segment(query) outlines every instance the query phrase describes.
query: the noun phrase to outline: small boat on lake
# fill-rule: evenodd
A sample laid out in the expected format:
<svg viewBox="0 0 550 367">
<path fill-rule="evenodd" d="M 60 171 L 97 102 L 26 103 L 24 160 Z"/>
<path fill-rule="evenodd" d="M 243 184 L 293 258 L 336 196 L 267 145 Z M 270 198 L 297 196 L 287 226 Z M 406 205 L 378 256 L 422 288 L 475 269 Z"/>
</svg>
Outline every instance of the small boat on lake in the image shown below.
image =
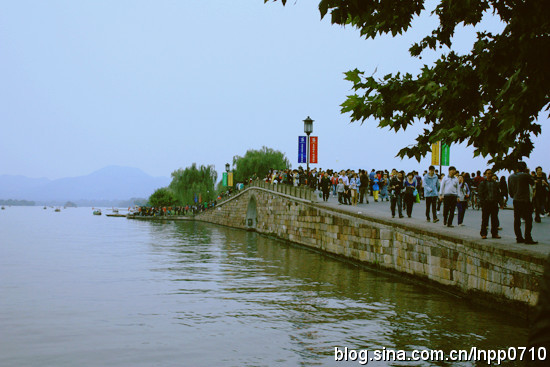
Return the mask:
<svg viewBox="0 0 550 367">
<path fill-rule="evenodd" d="M 60 208 L 57 208 L 53 211 L 58 212 L 62 211 L 61 210 Z"/>
<path fill-rule="evenodd" d="M 99 209 L 97 209 L 93 211 L 93 215 L 102 215 L 101 210 Z"/>
<path fill-rule="evenodd" d="M 5 207 L 3 206 L 2 205 L 1 210 L 5 210 Z"/>
</svg>

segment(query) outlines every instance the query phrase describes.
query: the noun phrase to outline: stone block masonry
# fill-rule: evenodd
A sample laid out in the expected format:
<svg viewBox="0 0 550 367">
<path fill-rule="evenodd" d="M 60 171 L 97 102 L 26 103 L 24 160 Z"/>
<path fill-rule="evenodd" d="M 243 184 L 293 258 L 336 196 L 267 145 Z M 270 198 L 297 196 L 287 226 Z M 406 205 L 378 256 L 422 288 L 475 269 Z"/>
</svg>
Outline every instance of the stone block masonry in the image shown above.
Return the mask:
<svg viewBox="0 0 550 367">
<path fill-rule="evenodd" d="M 409 275 L 413 278 L 440 285 L 467 296 L 514 305 L 527 309 L 536 304 L 545 258 L 542 254 L 513 251 L 501 246 L 493 246 L 470 240 L 435 233 L 383 219 L 360 215 L 322 206 L 309 200 L 285 194 L 283 189 L 277 192 L 261 187 L 250 187 L 234 197 L 220 204 L 214 209 L 196 216 L 197 220 L 243 229 L 253 229 L 260 233 L 273 236 L 313 248 L 320 251 L 391 271 Z"/>
</svg>

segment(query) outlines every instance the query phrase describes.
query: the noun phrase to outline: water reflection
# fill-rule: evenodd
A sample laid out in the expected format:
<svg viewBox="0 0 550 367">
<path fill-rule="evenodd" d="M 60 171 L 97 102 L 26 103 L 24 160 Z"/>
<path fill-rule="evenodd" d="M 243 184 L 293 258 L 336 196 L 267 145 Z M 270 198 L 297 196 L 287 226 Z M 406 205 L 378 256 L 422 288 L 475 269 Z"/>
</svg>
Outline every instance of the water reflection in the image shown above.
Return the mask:
<svg viewBox="0 0 550 367">
<path fill-rule="evenodd" d="M 0 366 L 111 366 L 115 367 L 186 366 L 358 366 L 357 362 L 334 362 L 334 347 L 363 348 L 396 348 L 410 351 L 414 348 L 489 348 L 526 345 L 526 328 L 512 317 L 477 306 L 435 290 L 406 282 L 402 278 L 369 271 L 290 244 L 243 231 L 201 223 L 143 222 L 92 216 L 87 209 L 77 209 L 49 215 L 40 208 L 11 210 L 0 222 Z M 452 365 L 440 363 L 416 362 L 413 366 Z M 372 363 L 376 366 L 401 365 L 405 363 Z M 470 361 L 452 366 L 474 366 Z"/>
<path fill-rule="evenodd" d="M 185 325 L 197 328 L 208 323 L 220 326 L 238 325 L 283 331 L 288 337 L 288 349 L 302 365 L 324 365 L 332 358 L 335 345 L 358 349 L 380 349 L 384 347 L 407 350 L 428 348 L 448 350 L 475 346 L 486 349 L 505 348 L 514 345 L 525 345 L 526 333 L 522 324 L 494 311 L 488 311 L 459 298 L 433 289 L 404 281 L 398 277 L 369 271 L 354 265 L 341 262 L 303 248 L 248 232 L 198 223 L 177 223 L 174 233 L 181 237 L 178 244 L 172 243 L 172 253 L 179 255 L 168 269 L 180 285 L 177 291 L 180 295 L 193 296 L 190 301 L 202 304 L 200 309 L 186 307 L 177 312 Z M 426 362 L 415 365 L 435 365 Z"/>
</svg>

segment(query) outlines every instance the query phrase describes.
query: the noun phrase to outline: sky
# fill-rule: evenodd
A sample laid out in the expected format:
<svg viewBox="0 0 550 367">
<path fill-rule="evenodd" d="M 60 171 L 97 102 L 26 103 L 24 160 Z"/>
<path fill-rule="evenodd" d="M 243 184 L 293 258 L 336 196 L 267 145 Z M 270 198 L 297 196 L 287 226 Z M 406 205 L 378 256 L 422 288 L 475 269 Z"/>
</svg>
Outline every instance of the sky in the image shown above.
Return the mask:
<svg viewBox="0 0 550 367">
<path fill-rule="evenodd" d="M 310 167 L 342 169 L 346 168 L 424 170 L 430 165 L 430 156 L 419 162 L 395 157 L 400 148 L 412 143 L 424 125 L 414 126 L 400 133 L 377 128 L 377 122 L 350 123 L 349 115 L 340 114 L 340 104 L 353 92 L 343 73 L 356 68 L 379 77 L 399 71 L 416 75 L 423 64 L 437 59 L 437 54 L 426 53 L 421 60 L 409 56 L 408 47 L 435 28 L 438 19 L 426 14 L 414 20 L 411 31 L 401 37 L 382 36 L 374 40 L 364 40 L 354 28 L 331 25 L 329 18 L 321 20 L 316 1 L 306 0 L 289 1 L 284 8 L 280 2 L 266 4 L 261 0 L 66 1 L 56 0 L 45 2 L 20 0 L 0 2 L 0 174 L 19 175 L 52 179 L 85 175 L 109 165 L 137 167 L 151 175 L 169 177 L 174 170 L 193 164 L 214 165 L 220 176 L 234 156 L 265 146 L 284 152 L 294 168 L 298 167 L 298 136 L 303 135 L 303 120 L 309 116 L 314 120 L 314 134 L 319 140 L 319 164 Z M 469 172 L 486 167 L 486 159 L 473 158 L 473 149 L 454 144 L 451 148 L 451 164 Z M 527 162 L 532 167 L 545 164 L 550 153 L 548 120 L 545 115 L 539 119 L 544 131 L 534 140 L 535 148 Z M 463 29 L 455 38 L 456 51 L 467 52 L 472 44 L 475 29 Z M 482 27 L 495 31 L 503 28 L 497 20 L 487 17 Z"/>
</svg>

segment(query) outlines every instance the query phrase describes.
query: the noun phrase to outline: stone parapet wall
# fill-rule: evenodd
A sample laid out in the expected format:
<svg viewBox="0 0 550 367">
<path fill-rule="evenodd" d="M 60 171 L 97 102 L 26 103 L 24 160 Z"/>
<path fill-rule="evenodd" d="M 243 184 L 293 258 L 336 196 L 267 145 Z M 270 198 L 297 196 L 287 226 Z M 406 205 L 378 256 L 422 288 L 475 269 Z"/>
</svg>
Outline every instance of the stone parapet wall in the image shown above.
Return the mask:
<svg viewBox="0 0 550 367">
<path fill-rule="evenodd" d="M 410 275 L 415 278 L 437 283 L 457 290 L 466 295 L 483 296 L 490 300 L 533 306 L 537 301 L 539 285 L 543 270 L 544 259 L 542 255 L 516 252 L 508 250 L 502 246 L 492 246 L 430 232 L 383 219 L 348 213 L 341 210 L 324 207 L 307 199 L 301 199 L 259 187 L 251 187 L 210 211 L 198 215 L 195 219 L 232 227 L 247 229 L 247 212 L 252 196 L 257 204 L 255 230 L 260 233 L 271 235 L 322 251 L 392 271 Z"/>
<path fill-rule="evenodd" d="M 319 201 L 317 196 L 315 195 L 315 191 L 308 187 L 302 186 L 295 186 L 283 184 L 274 184 L 263 182 L 265 181 L 257 180 L 250 183 L 248 187 L 258 187 L 268 189 L 269 191 L 273 191 L 290 196 L 310 201 L 315 202 Z"/>
</svg>

